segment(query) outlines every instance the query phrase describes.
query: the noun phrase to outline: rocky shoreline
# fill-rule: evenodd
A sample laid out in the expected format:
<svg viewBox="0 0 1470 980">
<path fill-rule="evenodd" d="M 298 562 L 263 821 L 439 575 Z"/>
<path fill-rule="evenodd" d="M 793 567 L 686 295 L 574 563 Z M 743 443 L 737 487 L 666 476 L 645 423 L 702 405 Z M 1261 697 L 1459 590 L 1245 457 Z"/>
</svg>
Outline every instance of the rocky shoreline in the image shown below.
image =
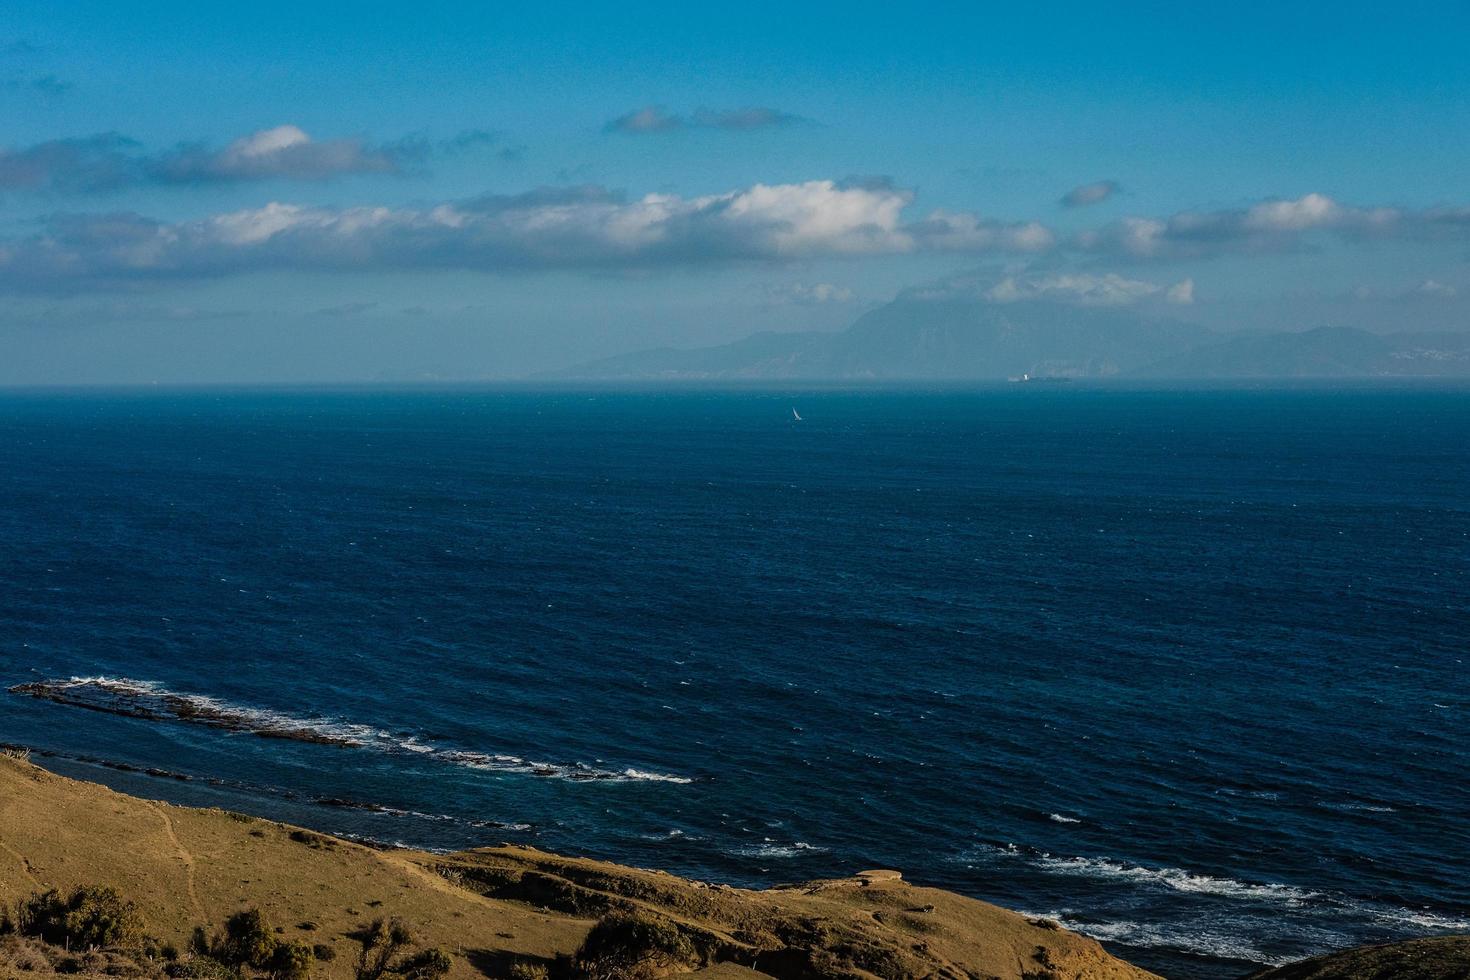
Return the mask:
<svg viewBox="0 0 1470 980">
<path fill-rule="evenodd" d="M 975 899 L 907 883 L 897 871 L 875 870 L 848 877 L 752 891 L 510 845 L 448 854 L 381 849 L 239 813 L 171 806 L 56 775 L 14 754 L 0 757 L 0 905 L 10 911 L 53 891 L 61 897 L 107 890 L 133 910 L 139 925 L 129 947 L 94 951 L 91 961 L 50 946 L 9 919 L 11 936 L 0 936 L 0 977 L 67 972 L 146 977 L 181 976 L 361 977 L 371 930 L 399 922 L 451 977 L 565 978 L 575 980 L 685 976 L 717 980 L 860 980 L 864 978 L 1003 978 L 1007 980 L 1142 980 L 1153 975 L 1112 955 L 1093 940 Z M 1399 976 L 1428 980 L 1468 976 L 1470 939 L 1451 937 L 1349 951 L 1257 974 L 1261 980 L 1318 980 Z M 229 923 L 272 923 L 267 944 L 277 956 L 227 962 Z M 225 939 L 200 941 L 223 922 Z"/>
</svg>

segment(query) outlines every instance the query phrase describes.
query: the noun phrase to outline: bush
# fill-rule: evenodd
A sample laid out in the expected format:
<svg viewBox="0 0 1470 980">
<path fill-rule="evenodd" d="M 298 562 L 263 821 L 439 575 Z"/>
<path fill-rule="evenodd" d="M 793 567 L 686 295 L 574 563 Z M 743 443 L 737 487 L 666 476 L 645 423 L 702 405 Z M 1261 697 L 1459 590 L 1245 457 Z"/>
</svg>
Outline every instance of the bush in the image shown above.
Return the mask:
<svg viewBox="0 0 1470 980">
<path fill-rule="evenodd" d="M 325 943 L 318 943 L 313 946 L 313 952 L 316 959 L 322 962 L 329 962 L 335 960 L 337 953 L 334 947 Z"/>
<path fill-rule="evenodd" d="M 49 944 L 84 950 L 128 945 L 142 937 L 142 920 L 133 903 L 125 901 L 116 890 L 109 887 L 77 888 L 65 898 L 56 890 L 33 894 L 19 903 L 13 925 L 14 931 L 41 939 Z"/>
<path fill-rule="evenodd" d="M 302 980 L 308 976 L 315 957 L 311 947 L 299 940 L 277 944 L 269 960 L 268 967 L 271 976 L 277 980 Z"/>
<path fill-rule="evenodd" d="M 238 969 L 219 961 L 208 955 L 196 955 L 185 962 L 170 964 L 166 969 L 167 975 L 180 980 L 242 980 L 242 975 Z"/>
<path fill-rule="evenodd" d="M 398 919 L 384 920 L 378 918 L 356 937 L 361 946 L 356 974 L 357 980 L 379 980 L 386 972 L 390 972 L 396 956 L 413 944 L 413 936 Z"/>
<path fill-rule="evenodd" d="M 430 948 L 414 955 L 395 970 L 407 980 L 437 980 L 447 974 L 452 966 L 449 956 L 438 948 Z"/>
<path fill-rule="evenodd" d="M 699 965 L 700 957 L 692 941 L 671 921 L 645 913 L 619 913 L 604 916 L 593 928 L 573 958 L 572 975 L 580 980 L 634 980 L 661 975 L 670 967 Z"/>
<path fill-rule="evenodd" d="M 449 956 L 441 950 L 434 948 L 408 954 L 416 939 L 407 927 L 397 919 L 378 919 L 355 937 L 361 946 L 356 974 L 357 980 L 379 980 L 389 974 L 411 980 L 436 980 L 448 973 L 451 963 Z"/>
<path fill-rule="evenodd" d="M 549 972 L 545 964 L 524 960 L 518 960 L 511 965 L 509 972 L 510 980 L 548 980 Z"/>
<path fill-rule="evenodd" d="M 211 955 L 225 963 L 238 966 L 247 965 L 259 969 L 268 969 L 276 952 L 279 942 L 266 924 L 259 909 L 252 908 L 234 914 L 226 921 L 224 941 L 211 950 Z"/>
</svg>

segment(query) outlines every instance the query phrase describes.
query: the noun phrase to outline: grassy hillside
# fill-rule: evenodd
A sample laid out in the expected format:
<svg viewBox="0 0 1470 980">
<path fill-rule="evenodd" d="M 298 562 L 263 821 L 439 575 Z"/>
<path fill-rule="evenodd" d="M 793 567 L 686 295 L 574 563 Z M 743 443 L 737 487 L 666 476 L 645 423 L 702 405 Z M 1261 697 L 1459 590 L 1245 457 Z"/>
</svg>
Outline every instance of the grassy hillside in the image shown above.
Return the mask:
<svg viewBox="0 0 1470 980">
<path fill-rule="evenodd" d="M 122 795 L 101 786 L 60 777 L 17 758 L 0 757 L 0 902 L 7 908 L 37 891 L 106 885 L 134 903 L 154 944 L 183 951 L 173 965 L 138 954 L 111 964 L 115 972 L 186 974 L 190 936 L 198 926 L 213 933 L 233 914 L 256 907 L 277 937 L 333 950 L 312 966 L 312 976 L 353 978 L 360 944 L 353 937 L 375 919 L 398 918 L 412 930 L 420 947 L 438 947 L 450 955 L 450 977 L 694 975 L 705 978 L 1015 978 L 1143 978 L 1151 975 L 1112 957 L 1091 940 L 949 892 L 910 886 L 894 872 L 872 872 L 845 879 L 754 892 L 512 846 L 448 854 L 378 850 L 293 827 L 223 811 L 182 808 Z M 56 967 L 34 940 L 0 936 L 0 975 L 44 973 Z M 109 964 L 96 959 L 65 967 L 99 972 Z M 597 928 L 580 962 L 571 958 Z"/>
</svg>

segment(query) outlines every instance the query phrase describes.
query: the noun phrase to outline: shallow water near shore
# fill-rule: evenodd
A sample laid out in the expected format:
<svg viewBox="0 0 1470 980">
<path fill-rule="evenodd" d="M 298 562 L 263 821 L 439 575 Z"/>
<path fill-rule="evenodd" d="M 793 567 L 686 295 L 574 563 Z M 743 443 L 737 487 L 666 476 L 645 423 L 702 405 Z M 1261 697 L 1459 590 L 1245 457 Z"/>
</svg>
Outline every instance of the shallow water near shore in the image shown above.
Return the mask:
<svg viewBox="0 0 1470 980">
<path fill-rule="evenodd" d="M 0 393 L 0 686 L 0 740 L 34 746 L 43 765 L 147 795 L 256 812 L 376 840 L 447 849 L 508 840 L 736 883 L 764 884 L 879 867 L 1059 921 L 1168 976 L 1224 977 L 1344 945 L 1470 928 L 1470 399 L 1466 388 L 1137 390 L 1056 385 L 957 391 L 818 390 L 632 391 L 497 389 Z"/>
</svg>

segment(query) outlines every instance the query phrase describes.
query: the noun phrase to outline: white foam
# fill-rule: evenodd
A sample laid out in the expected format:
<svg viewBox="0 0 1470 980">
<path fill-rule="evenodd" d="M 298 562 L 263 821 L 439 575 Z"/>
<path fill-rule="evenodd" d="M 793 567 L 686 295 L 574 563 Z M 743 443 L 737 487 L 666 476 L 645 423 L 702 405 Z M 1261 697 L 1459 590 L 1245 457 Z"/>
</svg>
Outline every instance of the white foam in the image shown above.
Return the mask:
<svg viewBox="0 0 1470 980">
<path fill-rule="evenodd" d="M 1126 921 L 1108 922 L 1091 922 L 1072 919 L 1064 913 L 1051 913 L 1030 917 L 1051 920 L 1066 929 L 1103 941 L 1144 948 L 1159 948 L 1222 959 L 1244 961 L 1273 967 L 1283 965 L 1293 959 L 1272 956 L 1239 937 L 1200 927 L 1195 923 L 1173 926 Z"/>
<path fill-rule="evenodd" d="M 823 853 L 826 849 L 799 841 L 786 846 L 778 843 L 767 837 L 762 844 L 735 849 L 734 853 L 738 856 L 771 859 L 792 859 L 815 853 Z"/>
<path fill-rule="evenodd" d="M 1252 883 L 1197 873 L 1174 867 L 1151 867 L 1095 857 L 1059 857 L 1043 852 L 1028 852 L 1009 844 L 1004 846 L 978 845 L 969 854 L 1021 859 L 1046 872 L 1090 878 L 1096 880 L 1129 882 L 1188 893 L 1232 898 L 1237 900 L 1262 901 L 1296 906 L 1310 899 L 1320 897 L 1320 893 L 1281 883 Z"/>
<path fill-rule="evenodd" d="M 1158 868 L 1126 864 L 1105 858 L 1074 857 L 1062 858 L 1043 855 L 1034 862 L 1045 870 L 1094 878 L 1121 880 L 1160 885 L 1176 891 L 1244 899 L 1283 901 L 1294 904 L 1315 897 L 1318 893 L 1279 883 L 1258 884 L 1194 873 L 1180 868 L 1166 867 Z"/>
<path fill-rule="evenodd" d="M 680 784 L 689 784 L 693 782 L 691 778 L 629 768 L 622 771 L 623 777 L 630 780 L 656 782 L 666 782 Z"/>
<path fill-rule="evenodd" d="M 1441 914 L 1428 911 L 1403 908 L 1368 908 L 1368 914 L 1373 918 L 1382 922 L 1434 931 L 1460 932 L 1470 930 L 1470 918 Z"/>
<path fill-rule="evenodd" d="M 412 735 L 396 735 L 370 726 L 321 717 L 296 717 L 275 711 L 239 705 L 208 696 L 174 691 L 154 682 L 103 676 L 88 676 L 18 685 L 10 690 L 71 705 L 156 720 L 169 719 L 262 736 L 372 750 L 388 754 L 408 754 L 477 770 L 524 774 L 580 781 L 692 783 L 687 777 L 632 768 L 609 770 L 579 764 L 540 762 L 513 755 L 438 748 Z"/>
<path fill-rule="evenodd" d="M 1058 813 L 1049 813 L 1049 819 L 1055 822 L 1065 824 L 1078 824 L 1082 822 L 1080 819 L 1066 816 Z"/>
<path fill-rule="evenodd" d="M 1396 809 L 1392 806 L 1357 802 L 1332 802 L 1325 801 L 1317 803 L 1320 807 L 1341 812 L 1396 813 Z"/>
</svg>

